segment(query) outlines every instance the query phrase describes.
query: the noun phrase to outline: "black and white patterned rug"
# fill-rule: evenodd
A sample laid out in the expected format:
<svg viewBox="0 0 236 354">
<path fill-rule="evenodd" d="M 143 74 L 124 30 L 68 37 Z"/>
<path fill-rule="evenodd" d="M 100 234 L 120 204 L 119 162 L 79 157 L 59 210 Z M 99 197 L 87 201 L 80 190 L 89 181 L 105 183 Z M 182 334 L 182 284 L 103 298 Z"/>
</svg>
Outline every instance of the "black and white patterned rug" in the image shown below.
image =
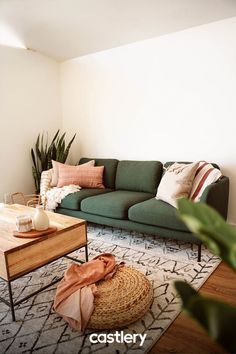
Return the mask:
<svg viewBox="0 0 236 354">
<path fill-rule="evenodd" d="M 79 353 L 83 354 L 94 353 L 100 354 L 147 353 L 173 321 L 180 312 L 180 303 L 173 286 L 173 281 L 179 278 L 190 283 L 198 290 L 220 263 L 220 259 L 204 248 L 202 252 L 202 263 L 197 263 L 197 246 L 185 242 L 159 238 L 143 234 L 90 224 L 88 228 L 89 254 L 90 259 L 103 252 L 109 252 L 116 256 L 117 261 L 124 260 L 126 264 L 134 267 L 146 275 L 153 284 L 154 292 L 154 301 L 150 310 L 142 319 L 122 330 L 124 334 L 147 334 L 142 347 L 139 342 L 133 343 L 91 343 L 90 338 L 92 331 L 88 330 L 84 333 L 74 332 L 61 317 L 54 312 L 52 308 L 56 284 L 43 291 L 16 307 L 16 322 L 12 322 L 10 309 L 0 301 L 0 353 L 18 354 L 23 353 L 32 353 L 49 354 L 53 353 L 68 354 Z M 71 261 L 66 258 L 62 258 L 13 282 L 14 299 L 17 300 L 51 282 L 57 277 L 61 276 Z M 6 282 L 0 280 L 0 296 L 7 298 L 8 294 Z M 84 257 L 83 249 L 71 254 L 80 258 Z M 107 331 L 99 331 L 105 335 Z"/>
</svg>

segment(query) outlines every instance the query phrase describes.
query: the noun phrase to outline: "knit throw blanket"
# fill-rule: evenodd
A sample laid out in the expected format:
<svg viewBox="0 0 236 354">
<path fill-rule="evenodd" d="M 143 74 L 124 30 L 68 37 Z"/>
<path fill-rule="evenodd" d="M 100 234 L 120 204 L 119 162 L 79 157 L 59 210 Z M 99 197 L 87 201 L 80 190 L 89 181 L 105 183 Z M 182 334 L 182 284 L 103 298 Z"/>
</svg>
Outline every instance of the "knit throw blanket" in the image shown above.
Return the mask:
<svg viewBox="0 0 236 354">
<path fill-rule="evenodd" d="M 56 187 L 54 187 L 50 189 L 46 192 L 46 210 L 54 211 L 61 202 L 63 198 L 64 198 L 68 195 L 79 191 L 81 188 L 80 186 L 76 185 L 69 185 L 60 188 Z"/>
</svg>

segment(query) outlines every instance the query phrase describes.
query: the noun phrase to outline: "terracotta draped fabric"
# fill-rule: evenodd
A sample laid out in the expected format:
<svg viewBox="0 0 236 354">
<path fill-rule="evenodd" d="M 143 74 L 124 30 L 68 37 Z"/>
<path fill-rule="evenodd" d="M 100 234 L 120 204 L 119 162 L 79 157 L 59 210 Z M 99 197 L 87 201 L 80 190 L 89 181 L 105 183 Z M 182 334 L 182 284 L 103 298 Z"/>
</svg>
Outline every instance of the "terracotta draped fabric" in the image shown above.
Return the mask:
<svg viewBox="0 0 236 354">
<path fill-rule="evenodd" d="M 97 289 L 95 283 L 100 280 L 104 279 L 108 279 L 112 277 L 116 271 L 118 267 L 123 265 L 123 262 L 119 265 L 116 264 L 115 258 L 112 254 L 104 253 L 83 264 L 77 264 L 73 263 L 65 272 L 64 277 L 58 285 L 54 301 L 54 310 L 64 318 L 69 324 L 73 328 L 80 331 L 85 329 L 88 323 L 94 309 L 94 296 L 96 295 Z"/>
</svg>

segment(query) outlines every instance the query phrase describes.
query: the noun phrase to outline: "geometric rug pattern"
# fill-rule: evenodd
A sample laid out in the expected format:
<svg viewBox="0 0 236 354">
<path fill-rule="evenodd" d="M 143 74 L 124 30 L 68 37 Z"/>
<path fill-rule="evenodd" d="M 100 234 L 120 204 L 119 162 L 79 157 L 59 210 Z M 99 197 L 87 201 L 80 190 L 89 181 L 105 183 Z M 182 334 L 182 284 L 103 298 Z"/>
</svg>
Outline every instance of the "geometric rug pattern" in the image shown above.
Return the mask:
<svg viewBox="0 0 236 354">
<path fill-rule="evenodd" d="M 220 259 L 202 246 L 202 263 L 197 263 L 197 246 L 190 243 L 152 236 L 89 223 L 88 228 L 89 252 L 89 259 L 101 253 L 107 252 L 114 254 L 118 262 L 123 261 L 128 265 L 137 269 L 147 276 L 152 283 L 154 291 L 154 300 L 150 309 L 142 319 L 122 329 L 123 333 L 140 334 L 147 334 L 144 344 L 140 347 L 140 342 L 129 344 L 116 342 L 111 344 L 104 343 L 94 344 L 90 342 L 89 335 L 97 331 L 87 330 L 83 333 L 72 330 L 66 322 L 57 314 L 53 310 L 52 306 L 57 283 L 15 307 L 16 322 L 12 322 L 10 308 L 0 301 L 0 353 L 7 353 L 12 354 L 25 353 L 52 354 L 50 353 L 67 354 L 79 353 L 84 354 L 94 353 L 99 354 L 139 354 L 147 353 L 169 326 L 180 312 L 180 301 L 173 286 L 173 281 L 178 279 L 185 280 L 198 290 L 220 263 Z M 67 267 L 73 261 L 62 258 L 12 282 L 13 296 L 15 301 L 19 299 L 62 276 Z M 0 280 L 0 296 L 7 298 L 8 294 L 6 282 Z M 75 258 L 84 259 L 84 250 L 82 249 L 71 254 Z M 96 333 L 112 333 L 116 331 L 103 331 Z"/>
</svg>

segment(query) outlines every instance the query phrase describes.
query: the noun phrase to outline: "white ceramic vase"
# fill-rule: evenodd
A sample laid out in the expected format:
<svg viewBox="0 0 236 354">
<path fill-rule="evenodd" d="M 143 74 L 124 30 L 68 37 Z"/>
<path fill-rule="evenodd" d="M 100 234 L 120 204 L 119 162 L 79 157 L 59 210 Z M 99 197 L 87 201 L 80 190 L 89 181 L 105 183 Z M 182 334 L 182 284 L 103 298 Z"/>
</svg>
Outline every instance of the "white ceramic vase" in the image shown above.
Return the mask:
<svg viewBox="0 0 236 354">
<path fill-rule="evenodd" d="M 33 222 L 35 230 L 40 231 L 47 230 L 49 226 L 49 219 L 47 215 L 43 209 L 43 206 L 37 206 L 36 209 L 36 211 L 33 218 Z"/>
</svg>

